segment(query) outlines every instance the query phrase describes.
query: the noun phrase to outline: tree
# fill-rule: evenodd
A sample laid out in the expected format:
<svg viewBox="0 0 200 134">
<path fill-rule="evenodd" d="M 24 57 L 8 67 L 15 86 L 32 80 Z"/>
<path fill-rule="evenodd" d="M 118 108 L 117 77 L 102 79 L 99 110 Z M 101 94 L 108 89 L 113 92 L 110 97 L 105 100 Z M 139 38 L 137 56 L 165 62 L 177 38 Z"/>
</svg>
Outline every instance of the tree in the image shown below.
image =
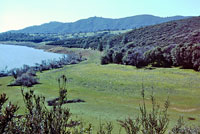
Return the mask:
<svg viewBox="0 0 200 134">
<path fill-rule="evenodd" d="M 103 50 L 103 46 L 102 41 L 99 41 L 99 43 L 97 49 L 98 50 L 102 52 Z"/>
</svg>

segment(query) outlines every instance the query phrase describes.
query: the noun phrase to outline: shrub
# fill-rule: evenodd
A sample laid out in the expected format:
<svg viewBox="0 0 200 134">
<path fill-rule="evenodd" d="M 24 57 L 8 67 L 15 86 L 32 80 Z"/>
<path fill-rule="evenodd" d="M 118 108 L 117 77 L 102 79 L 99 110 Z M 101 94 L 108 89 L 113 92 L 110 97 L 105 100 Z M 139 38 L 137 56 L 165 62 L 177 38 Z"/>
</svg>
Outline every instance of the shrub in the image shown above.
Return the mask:
<svg viewBox="0 0 200 134">
<path fill-rule="evenodd" d="M 140 67 L 146 66 L 147 65 L 144 55 L 145 50 L 146 52 L 146 48 L 138 47 L 136 47 L 132 49 L 127 51 L 124 55 L 123 60 L 122 58 L 122 63 L 126 65 L 131 65 L 135 66 L 139 68 Z"/>
<path fill-rule="evenodd" d="M 9 86 L 23 86 L 30 87 L 36 84 L 39 84 L 38 79 L 28 73 L 25 73 L 23 74 L 15 80 L 15 82 L 10 84 Z"/>
<path fill-rule="evenodd" d="M 172 50 L 171 55 L 172 53 L 173 64 L 177 66 L 182 66 L 184 68 L 188 68 L 196 70 L 196 71 L 200 71 L 200 44 L 180 44 L 182 45 L 178 45 Z"/>
<path fill-rule="evenodd" d="M 184 68 L 190 68 L 194 67 L 192 65 L 192 51 L 191 46 L 192 48 L 191 44 L 180 44 L 182 45 L 178 45 L 172 50 L 172 54 L 173 60 L 174 65 L 178 66 L 182 66 Z"/>
<path fill-rule="evenodd" d="M 123 53 L 120 51 L 114 51 L 113 56 L 112 54 L 112 59 L 113 63 L 121 64 L 122 63 Z"/>
<path fill-rule="evenodd" d="M 142 90 L 142 99 L 143 101 L 141 106 L 140 104 L 140 116 L 136 119 L 131 119 L 129 118 L 124 121 L 120 120 L 118 121 L 120 124 L 122 128 L 124 128 L 127 134 L 135 134 L 139 133 L 148 134 L 163 134 L 166 132 L 169 122 L 169 120 L 167 112 L 169 105 L 169 100 L 167 99 L 164 105 L 164 109 L 161 109 L 159 105 L 157 105 L 155 99 L 153 95 L 151 96 L 152 108 L 152 109 L 149 113 L 147 110 L 145 102 L 144 90 Z"/>
<path fill-rule="evenodd" d="M 126 134 L 135 134 L 139 133 L 141 128 L 140 119 L 138 118 L 134 120 L 130 118 L 126 119 L 124 121 L 120 120 L 118 121 L 121 127 L 125 129 Z"/>
<path fill-rule="evenodd" d="M 177 122 L 177 124 L 173 127 L 169 133 L 170 134 L 199 134 L 200 132 L 200 127 L 196 126 L 186 126 L 183 120 L 183 117 L 180 117 Z"/>
<path fill-rule="evenodd" d="M 111 122 L 107 122 L 106 124 L 102 124 L 100 121 L 99 127 L 99 131 L 98 129 L 97 134 L 112 134 L 113 126 Z"/>
<path fill-rule="evenodd" d="M 10 103 L 4 108 L 4 106 L 8 99 L 6 96 L 6 94 L 1 94 L 0 97 L 0 133 L 3 134 L 10 132 L 13 132 L 11 131 L 10 130 L 10 126 L 12 126 L 12 125 L 15 120 L 14 121 L 16 111 L 20 108 L 19 107 Z"/>
<path fill-rule="evenodd" d="M 18 110 L 18 107 L 10 103 L 4 110 L 3 106 L 8 99 L 4 93 L 0 97 L 0 130 L 1 134 L 12 133 L 20 133 L 32 134 L 30 133 L 39 134 L 44 134 L 42 133 L 51 134 L 71 134 L 71 128 L 75 127 L 75 126 L 79 125 L 79 121 L 73 121 L 71 118 L 71 114 L 68 109 L 66 109 L 62 108 L 63 102 L 63 100 L 67 98 L 66 79 L 65 75 L 58 79 L 60 82 L 59 86 L 60 90 L 59 95 L 59 105 L 55 105 L 52 109 L 48 109 L 45 104 L 45 97 L 41 96 L 34 95 L 34 91 L 30 90 L 29 92 L 24 92 L 23 89 L 21 91 L 26 108 L 27 112 L 23 115 L 16 115 L 16 111 Z"/>
<path fill-rule="evenodd" d="M 171 51 L 174 46 L 175 45 L 171 45 L 163 48 L 159 47 L 157 47 L 155 48 L 146 52 L 145 55 L 145 59 L 147 60 L 148 64 L 151 64 L 152 66 L 159 67 L 171 67 L 173 64 L 171 55 Z"/>
<path fill-rule="evenodd" d="M 112 63 L 113 61 L 112 56 L 114 52 L 114 49 L 109 49 L 105 51 L 103 56 L 101 58 L 101 63 L 102 65 Z"/>
<path fill-rule="evenodd" d="M 103 46 L 102 41 L 99 41 L 99 43 L 97 49 L 98 50 L 102 52 L 103 50 Z"/>
<path fill-rule="evenodd" d="M 110 62 L 110 58 L 109 58 L 106 56 L 102 56 L 101 59 L 101 64 L 103 65 L 111 63 Z"/>
<path fill-rule="evenodd" d="M 25 93 L 23 89 L 21 89 L 22 96 L 25 104 L 26 111 L 24 115 L 17 115 L 16 113 L 19 108 L 19 107 L 14 105 L 10 103 L 4 108 L 3 108 L 8 99 L 5 94 L 1 94 L 0 97 L 0 133 L 3 134 L 16 134 L 14 133 L 21 134 L 33 134 L 31 133 L 38 134 L 92 134 L 92 126 L 90 123 L 87 128 L 82 125 L 84 124 L 79 121 L 72 120 L 70 110 L 67 108 L 63 108 L 64 101 L 67 100 L 67 93 L 66 84 L 67 80 L 66 76 L 62 75 L 58 80 L 59 86 L 59 90 L 58 105 L 53 105 L 53 108 L 50 109 L 46 107 L 45 102 L 45 98 L 46 97 L 42 96 L 35 95 L 33 90 L 26 92 Z M 98 134 L 112 134 L 113 127 L 112 123 L 101 124 L 100 122 L 100 127 L 97 133 Z"/>
</svg>

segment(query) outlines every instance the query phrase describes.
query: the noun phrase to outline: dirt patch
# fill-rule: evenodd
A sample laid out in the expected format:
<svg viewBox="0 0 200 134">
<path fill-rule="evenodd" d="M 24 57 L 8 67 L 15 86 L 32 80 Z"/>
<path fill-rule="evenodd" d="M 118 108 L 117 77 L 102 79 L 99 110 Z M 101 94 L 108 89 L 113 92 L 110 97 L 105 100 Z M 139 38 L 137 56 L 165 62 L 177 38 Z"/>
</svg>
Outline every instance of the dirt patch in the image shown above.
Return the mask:
<svg viewBox="0 0 200 134">
<path fill-rule="evenodd" d="M 200 109 L 200 108 L 191 108 L 185 109 L 174 107 L 170 108 L 172 109 L 179 112 L 187 112 L 185 113 L 189 112 L 187 113 L 192 112 L 199 111 Z"/>
</svg>

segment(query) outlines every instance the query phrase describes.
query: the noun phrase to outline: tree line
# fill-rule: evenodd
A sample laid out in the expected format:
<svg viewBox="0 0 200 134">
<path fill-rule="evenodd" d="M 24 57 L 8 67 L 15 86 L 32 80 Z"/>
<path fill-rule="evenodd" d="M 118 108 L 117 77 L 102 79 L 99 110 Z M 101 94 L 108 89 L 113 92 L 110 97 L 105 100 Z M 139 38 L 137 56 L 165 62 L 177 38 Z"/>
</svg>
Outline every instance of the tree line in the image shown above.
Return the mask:
<svg viewBox="0 0 200 134">
<path fill-rule="evenodd" d="M 146 66 L 151 65 L 154 67 L 173 67 L 173 66 L 177 67 L 179 66 L 186 69 L 193 69 L 197 71 L 200 71 L 200 44 L 174 44 L 169 46 L 161 47 L 153 47 L 149 46 L 143 47 L 134 47 L 136 48 L 126 50 L 126 48 L 112 48 L 107 50 L 106 49 L 104 54 L 101 58 L 101 64 L 105 64 L 114 63 L 119 64 L 132 65 L 138 67 L 142 67 Z"/>
</svg>

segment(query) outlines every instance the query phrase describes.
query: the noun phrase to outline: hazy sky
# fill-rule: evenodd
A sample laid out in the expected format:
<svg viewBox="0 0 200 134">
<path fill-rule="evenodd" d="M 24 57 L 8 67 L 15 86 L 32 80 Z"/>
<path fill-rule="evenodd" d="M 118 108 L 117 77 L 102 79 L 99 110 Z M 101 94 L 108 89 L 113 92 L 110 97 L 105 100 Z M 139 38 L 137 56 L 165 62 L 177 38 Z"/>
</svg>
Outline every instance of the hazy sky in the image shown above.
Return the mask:
<svg viewBox="0 0 200 134">
<path fill-rule="evenodd" d="M 77 20 L 95 16 L 101 17 L 112 18 L 118 18 L 137 15 L 144 14 L 150 14 L 163 17 L 178 15 L 191 16 L 200 16 L 200 0 L 0 0 L 0 33 L 9 30 L 20 29 L 29 26 L 33 25 L 37 25 L 48 22 L 53 21 L 69 22 L 73 22 Z"/>
</svg>

